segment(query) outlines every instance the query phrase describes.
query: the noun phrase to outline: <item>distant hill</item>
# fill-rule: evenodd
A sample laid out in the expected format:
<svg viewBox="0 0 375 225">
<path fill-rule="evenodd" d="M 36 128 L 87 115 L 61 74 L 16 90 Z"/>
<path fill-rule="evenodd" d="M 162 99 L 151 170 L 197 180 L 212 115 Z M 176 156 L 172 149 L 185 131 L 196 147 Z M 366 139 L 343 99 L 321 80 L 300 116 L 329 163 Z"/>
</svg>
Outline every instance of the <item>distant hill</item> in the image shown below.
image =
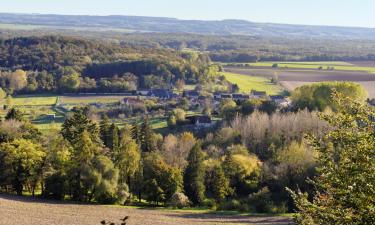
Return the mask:
<svg viewBox="0 0 375 225">
<path fill-rule="evenodd" d="M 34 25 L 43 26 L 44 29 L 53 28 L 59 28 L 63 29 L 70 28 L 82 28 L 91 30 L 101 29 L 114 30 L 128 32 L 148 32 L 171 33 L 188 33 L 210 35 L 243 35 L 252 36 L 275 37 L 317 38 L 338 39 L 364 39 L 375 40 L 375 29 L 371 28 L 340 27 L 326 26 L 289 25 L 285 24 L 261 23 L 257 23 L 241 20 L 204 21 L 198 20 L 180 20 L 172 18 L 148 17 L 126 16 L 81 16 L 30 14 L 20 14 L 0 13 L 0 24 Z"/>
</svg>

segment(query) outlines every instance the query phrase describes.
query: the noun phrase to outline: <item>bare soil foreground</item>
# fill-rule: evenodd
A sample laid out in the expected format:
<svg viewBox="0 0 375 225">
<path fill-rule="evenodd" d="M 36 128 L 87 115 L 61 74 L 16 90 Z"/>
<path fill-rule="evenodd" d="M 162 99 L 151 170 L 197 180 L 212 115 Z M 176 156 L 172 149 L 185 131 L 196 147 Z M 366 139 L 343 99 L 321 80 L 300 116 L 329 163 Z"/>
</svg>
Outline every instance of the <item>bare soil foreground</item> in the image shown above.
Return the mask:
<svg viewBox="0 0 375 225">
<path fill-rule="evenodd" d="M 301 85 L 313 82 L 332 81 L 348 81 L 360 83 L 369 92 L 369 96 L 373 98 L 375 97 L 375 74 L 365 72 L 357 71 L 330 71 L 322 70 L 300 69 L 283 69 L 261 68 L 255 67 L 251 68 L 225 67 L 225 71 L 228 72 L 247 75 L 252 76 L 271 77 L 277 74 L 280 82 L 286 89 L 291 90 Z"/>
<path fill-rule="evenodd" d="M 284 217 L 250 216 L 230 215 L 225 215 L 184 212 L 179 212 L 164 210 L 138 209 L 119 207 L 78 204 L 74 204 L 51 201 L 43 201 L 38 199 L 26 198 L 4 195 L 0 195 L 0 225 L 92 225 L 99 224 L 104 219 L 118 223 L 120 218 L 129 216 L 128 225 L 170 225 L 179 224 L 183 225 L 198 224 L 206 225 L 217 224 L 222 224 L 279 225 L 283 225 L 292 224 L 291 219 Z"/>
</svg>

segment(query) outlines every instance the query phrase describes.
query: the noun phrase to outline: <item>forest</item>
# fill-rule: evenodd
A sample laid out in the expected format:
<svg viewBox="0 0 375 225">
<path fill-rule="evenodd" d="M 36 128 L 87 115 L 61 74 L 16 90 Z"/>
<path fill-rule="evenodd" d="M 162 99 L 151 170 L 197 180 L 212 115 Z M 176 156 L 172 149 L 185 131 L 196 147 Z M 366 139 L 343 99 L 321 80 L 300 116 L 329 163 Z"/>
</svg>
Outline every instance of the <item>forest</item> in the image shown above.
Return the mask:
<svg viewBox="0 0 375 225">
<path fill-rule="evenodd" d="M 45 36 L 41 37 L 31 37 L 0 40 L 0 80 L 1 88 L 9 93 L 72 93 L 89 91 L 93 92 L 130 91 L 140 88 L 166 88 L 174 85 L 177 81 L 182 79 L 189 83 L 194 84 L 209 80 L 212 72 L 209 65 L 210 61 L 208 55 L 192 52 L 179 52 L 165 49 L 135 48 L 124 45 L 105 43 L 97 41 L 91 41 L 83 39 L 57 36 Z"/>
</svg>

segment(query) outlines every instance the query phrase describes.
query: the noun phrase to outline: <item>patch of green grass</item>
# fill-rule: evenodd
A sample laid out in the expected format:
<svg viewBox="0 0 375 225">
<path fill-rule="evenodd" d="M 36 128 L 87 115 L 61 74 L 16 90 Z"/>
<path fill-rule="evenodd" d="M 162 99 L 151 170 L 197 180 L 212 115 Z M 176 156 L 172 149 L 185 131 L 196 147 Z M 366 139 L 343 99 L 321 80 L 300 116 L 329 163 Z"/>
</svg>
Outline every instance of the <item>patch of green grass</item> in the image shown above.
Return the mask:
<svg viewBox="0 0 375 225">
<path fill-rule="evenodd" d="M 114 103 L 119 101 L 125 97 L 123 96 L 63 96 L 61 97 L 60 98 L 60 103 L 63 104 L 77 104 L 77 105 L 81 104 L 100 103 L 105 103 L 103 104 L 110 103 Z"/>
<path fill-rule="evenodd" d="M 268 95 L 273 95 L 280 94 L 283 92 L 283 88 L 281 86 L 271 83 L 269 79 L 261 77 L 258 77 L 246 75 L 231 73 L 222 73 L 226 78 L 229 82 L 236 84 L 239 86 L 241 92 L 249 93 L 252 89 L 259 91 L 266 91 Z"/>
<path fill-rule="evenodd" d="M 6 24 L 2 23 L 1 25 L 0 23 L 0 29 L 15 30 L 32 30 L 44 28 L 47 28 L 48 26 L 35 25 L 19 24 Z"/>
<path fill-rule="evenodd" d="M 44 105 L 44 106 L 57 104 L 56 103 L 57 99 L 57 96 L 52 96 L 34 95 L 26 95 L 22 96 L 18 96 L 13 98 L 12 101 L 13 105 L 16 106 L 40 106 Z"/>
<path fill-rule="evenodd" d="M 278 67 L 281 68 L 303 69 L 319 69 L 321 66 L 323 70 L 327 70 L 327 67 L 334 67 L 334 70 L 343 71 L 356 71 L 371 72 L 375 72 L 375 67 L 365 67 L 353 65 L 349 63 L 341 62 L 259 62 L 255 63 L 249 63 L 247 64 L 251 66 L 264 67 L 271 67 L 275 64 L 278 64 Z"/>
</svg>

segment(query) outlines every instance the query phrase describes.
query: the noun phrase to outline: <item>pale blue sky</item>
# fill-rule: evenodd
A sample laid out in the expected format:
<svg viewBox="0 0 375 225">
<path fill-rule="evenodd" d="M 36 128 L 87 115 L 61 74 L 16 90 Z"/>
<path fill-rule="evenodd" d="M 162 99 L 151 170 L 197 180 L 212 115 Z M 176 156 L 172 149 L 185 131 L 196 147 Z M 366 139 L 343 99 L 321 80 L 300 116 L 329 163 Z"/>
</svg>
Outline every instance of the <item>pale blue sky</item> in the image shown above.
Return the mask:
<svg viewBox="0 0 375 225">
<path fill-rule="evenodd" d="M 37 13 L 71 14 L 90 15 L 123 15 L 154 16 L 171 17 L 183 19 L 200 19 L 209 20 L 232 19 L 243 19 L 258 22 L 268 22 L 298 24 L 351 26 L 375 27 L 375 0 L 0 0 L 0 12 Z"/>
</svg>

